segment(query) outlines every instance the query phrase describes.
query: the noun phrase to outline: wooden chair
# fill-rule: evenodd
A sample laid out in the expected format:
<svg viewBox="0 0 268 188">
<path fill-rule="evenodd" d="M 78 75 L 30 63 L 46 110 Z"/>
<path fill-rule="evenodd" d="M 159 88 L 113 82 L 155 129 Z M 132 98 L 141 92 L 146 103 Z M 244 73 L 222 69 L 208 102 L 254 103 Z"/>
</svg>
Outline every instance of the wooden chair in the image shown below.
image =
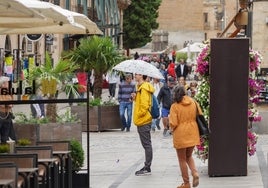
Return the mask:
<svg viewBox="0 0 268 188">
<path fill-rule="evenodd" d="M 19 146 L 15 147 L 15 153 L 26 154 L 33 153 L 37 154 L 38 158 L 38 165 L 40 177 L 41 176 L 46 178 L 41 179 L 43 180 L 42 184 L 44 185 L 45 184 L 47 188 L 55 187 L 59 187 L 55 184 L 58 184 L 58 165 L 53 157 L 53 153 L 52 146 Z M 53 185 L 52 183 L 53 181 Z"/>
<path fill-rule="evenodd" d="M 58 158 L 60 173 L 60 177 L 59 186 L 62 188 L 71 188 L 72 186 L 72 166 L 70 141 L 64 140 L 61 141 L 42 141 L 36 142 L 37 145 L 41 145 L 45 146 L 48 145 L 52 146 L 53 150 L 53 156 Z M 67 186 L 66 184 L 67 182 Z"/>
<path fill-rule="evenodd" d="M 21 188 L 23 184 L 23 181 L 18 182 L 18 169 L 16 164 L 15 163 L 11 163 L 7 162 L 3 163 L 1 161 L 0 166 L 0 180 L 11 180 L 11 182 L 6 185 L 7 187 L 14 188 Z M 4 186 L 4 185 L 5 184 L 1 185 Z"/>
<path fill-rule="evenodd" d="M 17 182 L 17 187 L 31 187 L 31 179 L 32 179 L 36 180 L 34 185 L 32 187 L 36 188 L 36 183 L 38 187 L 38 175 L 35 169 L 37 169 L 38 165 L 37 160 L 37 154 L 1 154 L 0 157 L 0 162 L 5 162 L 12 163 L 16 164 L 16 165 L 18 169 L 18 174 L 19 174 Z M 27 169 L 27 172 L 21 171 L 21 169 Z M 28 171 L 32 169 L 34 171 Z"/>
</svg>

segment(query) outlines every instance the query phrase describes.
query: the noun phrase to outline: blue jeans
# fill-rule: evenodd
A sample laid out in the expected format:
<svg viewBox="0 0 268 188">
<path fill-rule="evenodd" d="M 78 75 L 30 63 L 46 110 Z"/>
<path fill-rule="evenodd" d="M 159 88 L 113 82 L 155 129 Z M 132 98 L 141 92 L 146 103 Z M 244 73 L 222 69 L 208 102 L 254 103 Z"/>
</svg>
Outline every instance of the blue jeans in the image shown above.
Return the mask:
<svg viewBox="0 0 268 188">
<path fill-rule="evenodd" d="M 157 125 L 158 127 L 160 124 L 160 118 L 156 118 L 158 119 L 153 119 L 152 122 L 152 127 L 151 125 L 152 129 L 155 129 Z"/>
<path fill-rule="evenodd" d="M 130 128 L 132 119 L 132 102 L 120 102 L 119 107 L 120 116 L 122 123 L 123 127 L 121 128 Z M 127 117 L 126 119 L 125 112 L 127 109 Z"/>
</svg>

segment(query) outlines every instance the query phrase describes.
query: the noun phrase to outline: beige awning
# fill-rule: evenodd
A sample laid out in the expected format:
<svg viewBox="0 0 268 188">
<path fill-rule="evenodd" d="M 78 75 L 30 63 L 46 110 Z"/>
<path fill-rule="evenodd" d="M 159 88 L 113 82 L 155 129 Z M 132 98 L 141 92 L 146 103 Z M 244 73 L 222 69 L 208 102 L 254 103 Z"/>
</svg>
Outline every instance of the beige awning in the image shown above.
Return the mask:
<svg viewBox="0 0 268 188">
<path fill-rule="evenodd" d="M 49 33 L 70 34 L 94 34 L 103 35 L 102 31 L 98 28 L 96 24 L 93 22 L 86 16 L 82 14 L 67 10 L 60 7 L 51 3 L 34 0 L 1 0 L 0 5 L 0 11 L 2 11 L 0 14 L 0 34 L 34 34 L 38 33 L 43 34 Z M 15 12 L 18 10 L 22 10 L 17 13 Z M 12 11 L 14 13 L 12 16 Z"/>
</svg>

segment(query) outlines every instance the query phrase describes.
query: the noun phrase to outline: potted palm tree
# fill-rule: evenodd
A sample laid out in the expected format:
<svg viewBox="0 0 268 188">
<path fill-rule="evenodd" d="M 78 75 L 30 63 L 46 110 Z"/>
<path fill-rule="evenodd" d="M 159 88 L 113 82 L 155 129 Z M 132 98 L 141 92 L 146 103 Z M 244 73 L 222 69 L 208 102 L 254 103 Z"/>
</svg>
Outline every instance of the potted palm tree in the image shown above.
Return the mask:
<svg viewBox="0 0 268 188">
<path fill-rule="evenodd" d="M 76 64 L 81 68 L 87 72 L 94 70 L 94 90 L 93 92 L 94 98 L 101 98 L 102 90 L 103 79 L 103 75 L 107 73 L 111 69 L 123 59 L 119 52 L 116 46 L 113 42 L 109 37 L 102 37 L 94 36 L 90 38 L 83 38 L 79 40 L 80 45 L 75 49 L 70 52 L 67 56 L 70 60 Z"/>
<path fill-rule="evenodd" d="M 123 59 L 118 50 L 116 46 L 111 39 L 107 37 L 102 37 L 94 36 L 90 38 L 84 38 L 79 41 L 80 45 L 75 49 L 70 52 L 66 57 L 76 64 L 81 68 L 87 72 L 94 70 L 94 88 L 93 92 L 94 100 L 95 101 L 101 100 L 103 80 L 103 75 L 107 73 L 110 70 Z M 117 104 L 111 105 L 100 105 L 104 103 L 99 103 L 99 105 L 95 105 L 91 106 L 89 114 L 90 114 L 89 131 L 99 131 L 107 129 L 111 129 L 115 128 L 117 129 L 121 128 L 121 122 L 119 116 L 119 107 Z M 86 110 L 85 106 L 72 106 L 71 108 L 73 113 L 77 113 L 81 117 L 81 113 L 83 113 L 84 118 L 81 118 L 86 120 Z M 105 111 L 108 113 L 101 113 Z M 84 132 L 86 129 L 84 125 Z M 113 112 L 115 114 L 110 114 Z M 107 115 L 100 115 L 105 114 Z M 109 118 L 109 120 L 106 119 Z"/>
<path fill-rule="evenodd" d="M 25 114 L 20 116 L 17 113 L 15 121 L 14 127 L 16 134 L 18 138 L 27 138 L 31 140 L 34 145 L 36 141 L 47 140 L 58 140 L 75 138 L 81 142 L 82 140 L 82 126 L 80 121 L 71 121 L 70 118 L 66 121 L 61 121 L 62 119 L 67 117 L 71 117 L 71 112 L 67 110 L 64 114 L 59 115 L 57 112 L 57 103 L 46 103 L 46 114 L 45 118 L 41 119 L 37 119 L 31 116 L 28 118 Z M 68 93 L 74 92 L 75 95 L 76 90 L 75 85 L 65 80 L 69 80 L 73 72 L 77 69 L 77 65 L 72 64 L 69 60 L 61 60 L 57 63 L 54 66 L 50 57 L 47 52 L 45 63 L 37 67 L 33 68 L 30 72 L 29 76 L 25 82 L 31 83 L 34 81 L 36 90 L 42 94 L 46 99 L 51 100 L 56 100 L 60 92 L 66 92 L 68 97 Z M 19 117 L 22 117 L 22 121 L 20 121 Z"/>
<path fill-rule="evenodd" d="M 57 99 L 59 92 L 59 90 L 65 90 L 68 96 L 71 92 L 75 94 L 76 95 L 78 95 L 76 91 L 77 91 L 74 85 L 68 82 L 65 80 L 69 80 L 73 73 L 78 67 L 79 66 L 72 63 L 72 62 L 66 59 L 62 59 L 54 65 L 53 64 L 52 60 L 48 53 L 46 53 L 46 58 L 45 63 L 40 66 L 33 68 L 30 72 L 29 81 L 35 80 L 42 90 L 41 93 L 45 96 L 50 100 Z M 46 116 L 50 121 L 51 122 L 56 122 L 57 118 L 57 103 L 50 103 L 46 105 Z M 44 85 L 49 82 L 49 86 L 55 88 L 50 88 L 47 90 L 43 89 L 45 88 Z"/>
</svg>

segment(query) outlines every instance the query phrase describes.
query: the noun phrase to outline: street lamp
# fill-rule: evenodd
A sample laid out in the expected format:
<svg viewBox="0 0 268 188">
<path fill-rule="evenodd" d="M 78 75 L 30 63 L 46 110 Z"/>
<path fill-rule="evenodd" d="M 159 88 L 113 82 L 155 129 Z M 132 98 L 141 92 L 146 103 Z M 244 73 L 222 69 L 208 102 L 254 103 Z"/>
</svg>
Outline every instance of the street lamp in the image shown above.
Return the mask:
<svg viewBox="0 0 268 188">
<path fill-rule="evenodd" d="M 120 14 L 120 34 L 119 49 L 122 50 L 123 48 L 123 11 L 131 4 L 131 0 L 117 0 L 117 2 Z"/>
</svg>

